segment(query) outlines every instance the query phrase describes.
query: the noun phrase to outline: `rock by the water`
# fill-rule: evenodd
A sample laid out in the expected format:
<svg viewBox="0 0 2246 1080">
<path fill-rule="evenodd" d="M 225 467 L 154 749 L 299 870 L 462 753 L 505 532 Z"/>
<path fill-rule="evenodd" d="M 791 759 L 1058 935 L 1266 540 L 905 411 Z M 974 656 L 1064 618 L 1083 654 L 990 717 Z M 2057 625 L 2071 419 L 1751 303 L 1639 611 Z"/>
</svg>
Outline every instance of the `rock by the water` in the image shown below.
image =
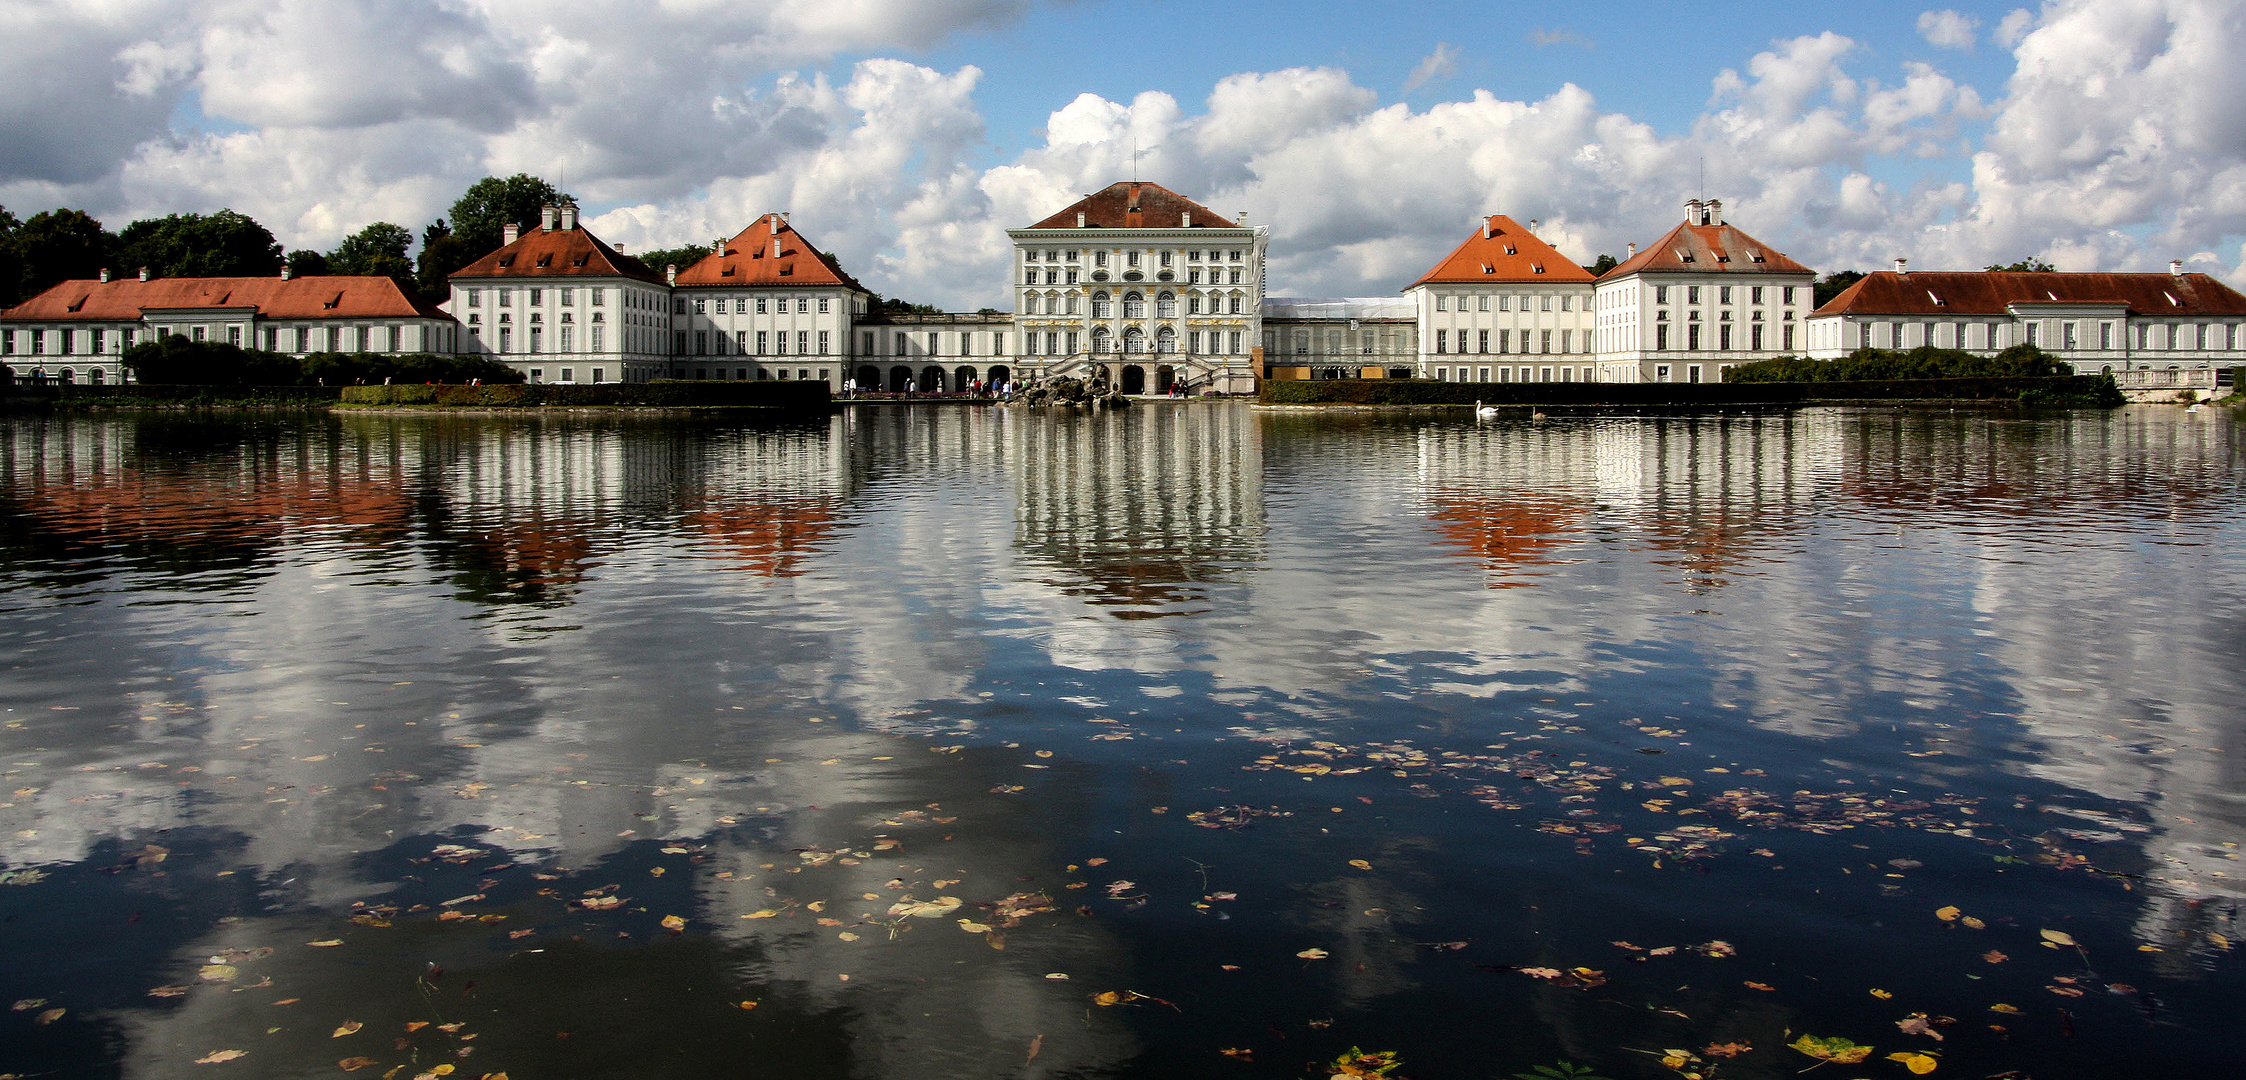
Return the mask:
<svg viewBox="0 0 2246 1080">
<path fill-rule="evenodd" d="M 1091 410 L 1125 408 L 1130 405 L 1129 398 L 1117 391 L 1103 377 L 1089 380 L 1062 377 L 1036 380 L 1027 383 L 1007 405 L 1025 407 L 1043 407 Z"/>
</svg>

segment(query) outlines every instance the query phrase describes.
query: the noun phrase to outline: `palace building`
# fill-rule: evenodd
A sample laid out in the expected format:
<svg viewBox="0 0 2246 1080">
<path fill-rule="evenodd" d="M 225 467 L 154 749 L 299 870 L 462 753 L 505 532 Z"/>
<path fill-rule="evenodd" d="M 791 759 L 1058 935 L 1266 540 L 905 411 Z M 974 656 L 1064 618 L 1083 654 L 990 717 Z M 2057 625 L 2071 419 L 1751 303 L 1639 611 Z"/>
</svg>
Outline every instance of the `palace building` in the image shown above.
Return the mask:
<svg viewBox="0 0 2246 1080">
<path fill-rule="evenodd" d="M 64 282 L 0 315 L 0 361 L 15 373 L 94 383 L 122 380 L 121 354 L 135 342 L 170 333 L 293 354 L 332 351 L 476 353 L 516 368 L 533 382 L 575 383 L 677 379 L 817 381 L 869 391 L 947 392 L 1042 377 L 1103 378 L 1126 394 L 1251 393 L 1263 379 L 1414 378 L 1476 382 L 1719 382 L 1734 365 L 1785 356 L 1837 357 L 1864 346 L 1898 350 L 1928 345 L 1989 353 L 2031 343 L 2078 367 L 2147 386 L 2218 385 L 2218 372 L 2246 359 L 2246 297 L 2205 274 L 2116 274 L 1905 271 L 1875 273 L 1815 310 L 1813 271 L 1725 220 L 1720 200 L 1688 199 L 1680 225 L 1596 275 L 1505 214 L 1486 215 L 1456 248 L 1394 297 L 1268 298 L 1265 277 L 1270 233 L 1149 181 L 1118 181 L 1008 235 L 1010 312 L 938 313 L 879 311 L 874 295 L 777 212 L 762 214 L 690 266 L 651 267 L 595 237 L 569 199 L 544 207 L 535 227 L 505 226 L 501 246 L 449 277 L 449 296 L 432 308 L 384 277 L 149 279 Z"/>
</svg>

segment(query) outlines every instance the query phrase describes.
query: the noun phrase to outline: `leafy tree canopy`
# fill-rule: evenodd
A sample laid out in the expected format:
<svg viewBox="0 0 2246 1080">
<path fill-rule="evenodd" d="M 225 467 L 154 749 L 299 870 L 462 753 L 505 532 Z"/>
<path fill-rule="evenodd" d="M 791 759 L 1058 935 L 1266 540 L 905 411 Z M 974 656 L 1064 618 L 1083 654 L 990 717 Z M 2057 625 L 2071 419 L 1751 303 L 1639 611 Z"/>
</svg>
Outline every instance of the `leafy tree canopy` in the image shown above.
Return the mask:
<svg viewBox="0 0 2246 1080">
<path fill-rule="evenodd" d="M 1843 382 L 1946 378 L 2049 377 L 2074 374 L 2072 367 L 2035 346 L 2023 344 L 2010 347 L 1989 358 L 1959 350 L 1923 347 L 1900 351 L 1863 347 L 1838 360 L 1819 361 L 1796 357 L 1784 357 L 1736 366 L 1724 375 L 1726 382 Z"/>
<path fill-rule="evenodd" d="M 1866 276 L 1863 272 L 1851 270 L 1843 270 L 1830 273 L 1813 285 L 1814 303 L 1816 307 L 1821 307 L 1838 296 L 1848 288 Z"/>
<path fill-rule="evenodd" d="M 2031 257 L 2008 264 L 1996 264 L 1988 265 L 1984 269 L 1991 272 L 2053 272 L 2055 267 L 2039 258 Z"/>
<path fill-rule="evenodd" d="M 459 239 L 468 254 L 464 262 L 445 270 L 449 274 L 500 247 L 504 225 L 510 222 L 533 228 L 539 220 L 542 206 L 563 198 L 563 194 L 543 179 L 524 173 L 505 178 L 486 177 L 471 185 L 450 208 L 451 234 Z"/>
<path fill-rule="evenodd" d="M 282 249 L 268 230 L 247 215 L 227 209 L 208 215 L 189 213 L 133 221 L 118 235 L 119 272 L 134 272 L 145 265 L 153 277 L 251 277 L 275 275 L 280 270 Z"/>
<path fill-rule="evenodd" d="M 433 301 L 441 301 L 449 296 L 448 276 L 452 272 L 473 262 L 482 253 L 470 253 L 466 242 L 455 234 L 446 220 L 440 218 L 423 229 L 421 248 L 416 265 L 418 287 L 422 296 Z"/>
<path fill-rule="evenodd" d="M 410 231 L 396 224 L 377 221 L 343 240 L 327 257 L 330 273 L 344 275 L 389 276 L 410 290 L 414 287 L 414 265 L 406 256 L 414 238 Z"/>
<path fill-rule="evenodd" d="M 667 265 L 675 265 L 684 269 L 714 251 L 713 245 L 689 245 L 679 247 L 647 251 L 634 256 L 658 274 L 663 274 Z"/>
<path fill-rule="evenodd" d="M 308 277 L 325 276 L 331 273 L 331 268 L 328 258 L 321 252 L 311 249 L 300 249 L 289 252 L 286 262 L 292 277 Z"/>
<path fill-rule="evenodd" d="M 1587 265 L 1583 268 L 1594 276 L 1601 276 L 1619 264 L 1618 260 L 1610 254 L 1601 253 L 1592 264 Z"/>
<path fill-rule="evenodd" d="M 81 210 L 59 209 L 39 213 L 13 230 L 12 248 L 18 265 L 17 277 L 0 283 L 0 291 L 10 291 L 9 303 L 18 302 L 64 280 L 97 277 L 103 268 L 111 266 L 117 238 L 105 231 L 102 223 Z"/>
</svg>

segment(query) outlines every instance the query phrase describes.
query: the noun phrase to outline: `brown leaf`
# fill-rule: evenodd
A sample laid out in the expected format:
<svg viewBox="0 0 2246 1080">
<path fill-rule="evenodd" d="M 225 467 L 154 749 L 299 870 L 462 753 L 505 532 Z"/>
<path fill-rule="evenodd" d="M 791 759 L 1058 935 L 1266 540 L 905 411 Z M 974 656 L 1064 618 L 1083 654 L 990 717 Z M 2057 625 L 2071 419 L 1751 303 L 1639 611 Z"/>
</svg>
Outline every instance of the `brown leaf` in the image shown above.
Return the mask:
<svg viewBox="0 0 2246 1080">
<path fill-rule="evenodd" d="M 377 1060 L 370 1057 L 356 1056 L 339 1060 L 337 1064 L 342 1071 L 349 1072 L 378 1064 Z"/>
<path fill-rule="evenodd" d="M 1776 992 L 1774 987 L 1763 983 L 1752 981 L 1745 981 L 1743 985 L 1754 990 L 1766 992 Z"/>
<path fill-rule="evenodd" d="M 353 1020 L 347 1020 L 331 1033 L 331 1038 L 343 1037 L 357 1033 L 363 1028 L 363 1023 Z"/>
<path fill-rule="evenodd" d="M 35 1025 L 44 1026 L 50 1024 L 64 1016 L 68 1010 L 61 1007 L 55 1007 L 40 1012 L 33 1020 Z"/>
<path fill-rule="evenodd" d="M 1993 949 L 1981 954 L 1981 958 L 1985 961 L 1992 964 L 2002 963 L 2009 959 L 2008 955 L 2000 951 Z"/>
<path fill-rule="evenodd" d="M 1702 1053 L 1711 1057 L 1734 1058 L 1743 1053 L 1749 1052 L 1752 1048 L 1751 1044 L 1742 1042 L 1733 1042 L 1721 1044 L 1712 1044 L 1704 1048 Z"/>
<path fill-rule="evenodd" d="M 231 1061 L 246 1056 L 246 1051 L 228 1049 L 214 1051 L 194 1061 L 195 1064 L 213 1064 Z"/>
</svg>

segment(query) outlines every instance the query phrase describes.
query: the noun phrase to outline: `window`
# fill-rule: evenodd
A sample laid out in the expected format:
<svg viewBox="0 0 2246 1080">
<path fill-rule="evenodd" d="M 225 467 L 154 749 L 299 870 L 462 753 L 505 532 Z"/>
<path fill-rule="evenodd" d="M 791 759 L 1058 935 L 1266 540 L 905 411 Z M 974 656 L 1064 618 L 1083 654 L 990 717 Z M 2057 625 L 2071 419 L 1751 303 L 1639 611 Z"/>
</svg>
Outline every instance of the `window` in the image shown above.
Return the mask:
<svg viewBox="0 0 2246 1080">
<path fill-rule="evenodd" d="M 1241 352 L 1241 341 L 1242 333 L 1239 331 L 1232 331 L 1229 335 L 1229 346 L 1228 353 L 1237 354 Z"/>
<path fill-rule="evenodd" d="M 2026 343 L 2032 346 L 2038 345 L 2040 336 L 2040 322 L 2028 322 L 2026 326 Z"/>
<path fill-rule="evenodd" d="M 809 332 L 798 330 L 796 334 L 796 352 L 800 355 L 809 354 Z"/>
<path fill-rule="evenodd" d="M 818 339 L 818 355 L 826 355 L 830 354 L 830 331 L 826 330 L 817 331 Z"/>
<path fill-rule="evenodd" d="M 1157 317 L 1164 318 L 1175 318 L 1177 313 L 1174 294 L 1166 291 L 1158 295 L 1157 310 Z"/>
<path fill-rule="evenodd" d="M 605 306 L 605 289 L 597 287 L 588 290 L 589 294 L 589 301 L 591 306 Z"/>
<path fill-rule="evenodd" d="M 1540 347 L 1538 351 L 1545 353 L 1552 353 L 1552 331 L 1548 330 L 1543 330 L 1540 335 L 1539 344 Z"/>
<path fill-rule="evenodd" d="M 1671 365 L 1656 365 L 1656 381 L 1665 383 L 1671 381 Z"/>
<path fill-rule="evenodd" d="M 1093 293 L 1091 300 L 1091 313 L 1093 318 L 1098 319 L 1111 318 L 1111 306 L 1108 294 L 1103 291 Z"/>
<path fill-rule="evenodd" d="M 1657 285 L 1655 288 L 1655 302 L 1658 304 L 1667 304 L 1669 301 L 1667 285 Z"/>
<path fill-rule="evenodd" d="M 1560 333 L 1561 343 L 1560 352 L 1565 353 L 1573 352 L 1572 343 L 1572 330 L 1562 330 Z"/>
<path fill-rule="evenodd" d="M 1490 297 L 1487 295 L 1482 295 L 1478 297 L 1478 310 L 1485 312 L 1490 311 Z"/>
<path fill-rule="evenodd" d="M 1763 350 L 1763 325 L 1757 324 L 1751 327 L 1750 336 L 1750 349 L 1758 351 Z"/>
<path fill-rule="evenodd" d="M 1476 351 L 1483 353 L 1489 353 L 1489 345 L 1490 331 L 1481 329 L 1478 333 L 1478 346 Z"/>
<path fill-rule="evenodd" d="M 1123 297 L 1123 317 L 1127 319 L 1140 319 L 1145 317 L 1144 302 L 1142 295 L 1136 292 L 1130 292 Z"/>
<path fill-rule="evenodd" d="M 468 307 L 480 307 L 481 291 L 476 289 L 468 289 L 464 291 L 466 302 Z"/>
<path fill-rule="evenodd" d="M 1437 294 L 1435 301 L 1435 310 L 1440 311 L 1448 311 L 1448 296 L 1441 294 Z"/>
<path fill-rule="evenodd" d="M 1237 269 L 1228 270 L 1228 283 L 1236 285 L 1241 283 L 1241 271 Z"/>
<path fill-rule="evenodd" d="M 1196 331 L 1188 333 L 1188 354 L 1201 354 L 1202 337 L 1201 332 Z M 1199 252 L 1194 252 L 1193 257 L 1198 258 Z"/>
<path fill-rule="evenodd" d="M 1446 367 L 1438 367 L 1433 370 L 1434 377 L 1439 381 L 1448 381 L 1449 369 Z"/>
<path fill-rule="evenodd" d="M 1666 324 L 1658 324 L 1655 329 L 1655 350 L 1664 351 L 1669 348 L 1669 335 L 1670 327 Z"/>
<path fill-rule="evenodd" d="M 1694 324 L 1687 327 L 1687 343 L 1686 347 L 1688 351 L 1698 351 L 1701 347 L 1700 340 L 1701 326 Z"/>
<path fill-rule="evenodd" d="M 1564 294 L 1561 298 L 1560 310 L 1564 312 L 1573 311 L 1572 304 L 1573 296 Z"/>
<path fill-rule="evenodd" d="M 2062 348 L 2070 350 L 2077 348 L 2076 333 L 2078 324 L 2070 320 L 2061 324 L 2062 338 Z"/>
<path fill-rule="evenodd" d="M 1782 328 L 1782 340 L 1781 350 L 1791 352 L 1794 348 L 1794 326 L 1789 324 Z"/>
<path fill-rule="evenodd" d="M 766 355 L 768 351 L 768 331 L 758 330 L 756 334 L 756 340 L 755 355 Z"/>
<path fill-rule="evenodd" d="M 688 311 L 688 300 L 684 297 L 676 297 L 674 300 L 674 314 L 686 314 Z"/>
<path fill-rule="evenodd" d="M 1764 287 L 1756 286 L 1750 288 L 1750 303 L 1754 305 L 1761 305 L 1764 301 Z"/>
<path fill-rule="evenodd" d="M 1435 337 L 1435 354 L 1447 354 L 1448 330 L 1444 329 L 1437 329 Z"/>
<path fill-rule="evenodd" d="M 817 304 L 817 312 L 821 314 L 826 314 L 830 313 L 830 298 L 823 297 L 818 299 Z"/>
<path fill-rule="evenodd" d="M 1498 310 L 1502 312 L 1511 310 L 1511 296 L 1508 294 L 1498 296 Z"/>
<path fill-rule="evenodd" d="M 1702 299 L 1700 286 L 1695 285 L 1691 286 L 1687 286 L 1687 294 L 1686 303 L 1695 305 L 1700 304 Z"/>
<path fill-rule="evenodd" d="M 1200 297 L 1196 296 L 1192 296 L 1188 298 L 1188 314 L 1197 314 L 1201 313 L 1202 307 L 1202 301 Z"/>
<path fill-rule="evenodd" d="M 1541 297 L 1540 309 L 1545 312 L 1549 312 L 1553 310 L 1553 298 L 1548 294 Z"/>
<path fill-rule="evenodd" d="M 590 345 L 591 351 L 598 352 L 603 351 L 604 345 L 604 327 L 595 324 L 590 331 Z"/>
<path fill-rule="evenodd" d="M 1502 354 L 1511 351 L 1511 330 L 1501 328 L 1498 332 L 1498 353 Z M 1524 342 L 1526 332 L 1524 330 Z"/>
<path fill-rule="evenodd" d="M 1696 364 L 1688 365 L 1687 380 L 1688 383 L 1701 383 L 1702 365 Z"/>
<path fill-rule="evenodd" d="M 1730 350 L 1732 341 L 1732 327 L 1727 324 L 1719 327 L 1718 337 L 1719 341 L 1719 349 Z"/>
<path fill-rule="evenodd" d="M 1732 286 L 1719 286 L 1718 293 L 1719 291 L 1718 303 L 1727 305 L 1732 303 Z"/>
<path fill-rule="evenodd" d="M 1241 313 L 1242 309 L 1243 298 L 1239 295 L 1235 294 L 1230 299 L 1229 313 L 1236 314 Z"/>
</svg>

